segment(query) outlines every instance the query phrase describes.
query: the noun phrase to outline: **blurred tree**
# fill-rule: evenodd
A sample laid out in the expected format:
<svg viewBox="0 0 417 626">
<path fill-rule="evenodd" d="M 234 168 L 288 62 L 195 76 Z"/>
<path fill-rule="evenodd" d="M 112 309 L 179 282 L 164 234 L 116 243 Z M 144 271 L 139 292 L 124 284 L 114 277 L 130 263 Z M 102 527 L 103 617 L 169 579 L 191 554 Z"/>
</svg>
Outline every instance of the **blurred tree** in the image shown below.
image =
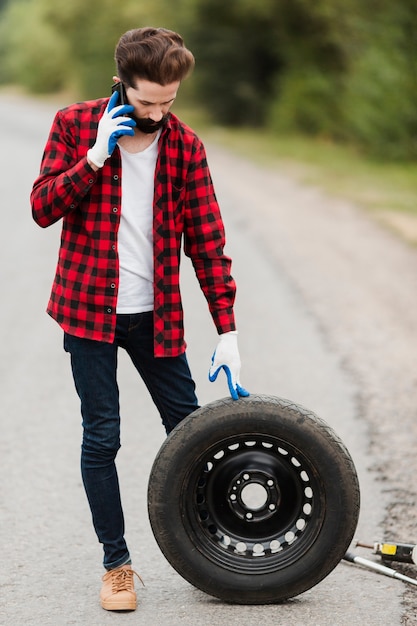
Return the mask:
<svg viewBox="0 0 417 626">
<path fill-rule="evenodd" d="M 369 0 L 365 3 L 360 0 L 270 0 L 200 0 L 196 8 L 196 21 L 190 33 L 192 44 L 198 63 L 198 95 L 219 122 L 227 124 L 266 124 L 275 131 L 294 131 L 359 143 L 367 151 L 390 158 L 417 157 L 416 133 L 417 129 L 417 13 L 415 0 Z"/>
<path fill-rule="evenodd" d="M 40 5 L 29 0 L 20 0 L 8 4 L 2 15 L 0 26 L 0 81 L 4 83 L 8 82 L 22 85 L 33 92 L 45 93 L 57 91 L 65 85 L 66 79 L 63 70 L 67 56 L 66 40 L 59 35 L 44 19 Z"/>
<path fill-rule="evenodd" d="M 342 109 L 340 97 L 348 70 L 352 45 L 354 41 L 354 25 L 352 21 L 356 0 L 318 0 L 313 4 L 307 0 L 278 0 L 277 18 L 280 28 L 279 42 L 282 49 L 283 64 L 280 72 L 275 77 L 275 95 L 269 110 L 269 125 L 276 130 L 297 130 L 306 133 L 333 136 L 340 135 L 342 131 Z"/>
<path fill-rule="evenodd" d="M 41 5 L 45 19 L 67 42 L 73 77 L 81 97 L 97 97 L 107 94 L 110 90 L 115 69 L 113 57 L 115 45 L 121 34 L 127 30 L 147 22 L 150 12 L 146 9 L 147 3 L 128 0 L 122 3 L 111 0 L 91 0 L 87 3 L 83 0 L 56 0 L 53 4 L 48 0 L 37 0 Z M 156 14 L 159 0 L 153 0 L 153 9 Z"/>
<path fill-rule="evenodd" d="M 52 91 L 69 86 L 82 97 L 98 97 L 109 92 L 115 69 L 113 57 L 115 45 L 121 34 L 131 28 L 148 25 L 163 26 L 174 29 L 180 25 L 183 6 L 187 11 L 191 4 L 190 0 L 153 0 L 152 4 L 144 0 L 125 0 L 118 2 L 111 0 L 91 0 L 87 3 L 83 0 L 54 0 L 16 0 L 5 8 L 0 30 L 0 82 L 14 80 L 35 91 Z"/>
<path fill-rule="evenodd" d="M 200 101 L 204 103 L 218 121 L 226 124 L 237 125 L 244 123 L 259 125 L 263 123 L 273 89 L 273 78 L 281 64 L 281 50 L 277 44 L 273 16 L 274 0 L 200 0 L 196 8 L 195 21 L 187 35 L 187 40 L 196 57 L 198 68 L 196 79 L 197 87 L 196 92 Z"/>
<path fill-rule="evenodd" d="M 197 67 L 193 81 L 186 88 L 189 95 L 191 84 L 195 95 L 212 114 L 214 121 L 232 125 L 250 124 L 256 126 L 266 125 L 275 132 L 294 131 L 355 142 L 369 152 L 388 158 L 417 157 L 417 21 L 416 0 L 314 0 L 172 0 L 121 0 L 117 3 L 112 0 L 12 0 L 0 0 L 0 82 L 17 82 L 34 91 L 52 91 L 70 86 L 82 97 L 98 97 L 108 93 L 115 68 L 113 57 L 115 44 L 122 33 L 131 28 L 148 25 L 163 26 L 179 31 L 196 57 Z"/>
<path fill-rule="evenodd" d="M 369 4 L 358 9 L 357 22 L 359 36 L 359 44 L 352 57 L 351 67 L 344 95 L 344 113 L 346 130 L 350 138 L 364 147 L 367 151 L 379 156 L 392 159 L 417 157 L 417 8 L 415 0 L 403 0 L 393 3 L 388 0 L 369 0 Z"/>
</svg>

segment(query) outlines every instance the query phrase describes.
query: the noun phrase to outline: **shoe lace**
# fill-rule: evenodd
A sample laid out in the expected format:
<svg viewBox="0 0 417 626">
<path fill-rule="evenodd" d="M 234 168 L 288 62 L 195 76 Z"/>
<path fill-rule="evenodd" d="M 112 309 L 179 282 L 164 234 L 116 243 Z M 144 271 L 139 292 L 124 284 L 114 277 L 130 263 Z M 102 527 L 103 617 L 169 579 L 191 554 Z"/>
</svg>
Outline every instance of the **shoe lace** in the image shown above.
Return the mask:
<svg viewBox="0 0 417 626">
<path fill-rule="evenodd" d="M 144 587 L 145 585 L 142 579 L 138 573 L 132 569 L 121 569 L 119 570 L 115 570 L 112 574 L 112 589 L 113 593 L 115 593 L 126 590 L 129 591 L 133 590 L 133 577 L 135 574 Z"/>
</svg>

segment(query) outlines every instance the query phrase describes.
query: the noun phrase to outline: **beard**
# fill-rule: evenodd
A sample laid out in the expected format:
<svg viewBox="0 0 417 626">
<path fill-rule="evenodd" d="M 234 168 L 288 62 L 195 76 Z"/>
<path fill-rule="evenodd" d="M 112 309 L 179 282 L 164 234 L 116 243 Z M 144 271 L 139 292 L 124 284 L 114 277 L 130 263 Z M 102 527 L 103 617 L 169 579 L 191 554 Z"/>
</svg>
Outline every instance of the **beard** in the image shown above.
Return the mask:
<svg viewBox="0 0 417 626">
<path fill-rule="evenodd" d="M 136 127 L 142 132 L 146 134 L 151 134 L 155 132 L 164 126 L 167 122 L 169 118 L 169 114 L 165 114 L 158 122 L 154 122 L 154 121 L 148 118 L 139 118 L 133 115 L 129 116 L 136 122 Z"/>
</svg>

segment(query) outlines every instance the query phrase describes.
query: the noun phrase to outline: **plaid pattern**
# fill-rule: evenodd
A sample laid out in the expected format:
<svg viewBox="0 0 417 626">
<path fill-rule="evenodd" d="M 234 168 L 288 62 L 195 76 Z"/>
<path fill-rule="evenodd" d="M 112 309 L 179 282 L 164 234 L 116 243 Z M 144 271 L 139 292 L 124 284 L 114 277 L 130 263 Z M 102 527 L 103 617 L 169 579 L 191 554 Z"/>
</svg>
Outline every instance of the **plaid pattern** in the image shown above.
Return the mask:
<svg viewBox="0 0 417 626">
<path fill-rule="evenodd" d="M 87 163 L 86 152 L 95 142 L 98 122 L 107 104 L 108 98 L 71 105 L 57 113 L 46 144 L 39 176 L 34 183 L 31 195 L 33 218 L 42 227 L 47 227 L 63 217 L 62 237 L 56 273 L 47 311 L 68 334 L 111 343 L 114 338 L 119 277 L 117 236 L 121 209 L 121 160 L 118 148 L 97 173 Z M 196 135 L 172 114 L 161 136 L 155 176 L 154 211 L 154 298 L 155 356 L 176 356 L 185 350 L 182 307 L 179 285 L 179 262 L 182 239 L 185 252 L 191 259 L 218 333 L 235 330 L 233 307 L 235 295 L 235 282 L 230 274 L 231 260 L 223 252 L 225 241 L 223 224 L 214 191 L 203 145 Z"/>
</svg>

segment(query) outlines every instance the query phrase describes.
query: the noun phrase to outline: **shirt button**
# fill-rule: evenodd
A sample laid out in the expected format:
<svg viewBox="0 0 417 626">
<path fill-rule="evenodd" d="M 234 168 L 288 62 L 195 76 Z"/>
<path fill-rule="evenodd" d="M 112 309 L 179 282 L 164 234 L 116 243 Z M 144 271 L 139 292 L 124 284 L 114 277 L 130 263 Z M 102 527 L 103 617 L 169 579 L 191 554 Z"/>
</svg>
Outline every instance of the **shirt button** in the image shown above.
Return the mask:
<svg viewBox="0 0 417 626">
<path fill-rule="evenodd" d="M 116 285 L 113 283 L 111 285 L 112 290 L 113 289 L 114 289 Z"/>
<path fill-rule="evenodd" d="M 117 213 L 118 209 L 117 207 L 113 207 L 113 209 L 112 209 L 114 213 Z"/>
<path fill-rule="evenodd" d="M 112 250 L 116 250 L 116 245 L 114 244 L 111 246 Z"/>
<path fill-rule="evenodd" d="M 76 208 L 75 207 L 75 204 L 71 204 L 70 207 L 72 209 Z"/>
<path fill-rule="evenodd" d="M 111 313 L 112 312 L 112 308 L 108 307 L 107 309 L 107 313 Z"/>
<path fill-rule="evenodd" d="M 114 175 L 113 178 L 114 180 L 118 180 L 119 178 L 119 176 L 118 175 Z"/>
<path fill-rule="evenodd" d="M 89 184 L 93 184 L 94 183 L 94 179 L 90 179 L 88 180 Z"/>
</svg>

